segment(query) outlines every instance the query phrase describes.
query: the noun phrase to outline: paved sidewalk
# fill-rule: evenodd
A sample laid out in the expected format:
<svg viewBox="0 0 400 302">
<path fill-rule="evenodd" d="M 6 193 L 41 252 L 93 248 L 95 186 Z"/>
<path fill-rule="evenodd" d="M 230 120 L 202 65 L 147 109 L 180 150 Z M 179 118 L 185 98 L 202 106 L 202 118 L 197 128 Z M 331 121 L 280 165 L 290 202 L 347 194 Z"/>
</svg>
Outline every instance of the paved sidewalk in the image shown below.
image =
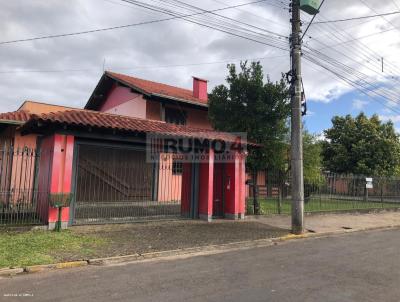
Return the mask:
<svg viewBox="0 0 400 302">
<path fill-rule="evenodd" d="M 373 228 L 395 227 L 400 226 L 400 212 L 379 212 L 381 213 L 358 214 L 350 214 L 346 213 L 336 214 L 321 214 L 305 215 L 305 221 L 306 229 L 311 232 L 320 233 L 343 232 L 343 230 L 361 230 Z M 291 227 L 291 217 L 287 215 L 275 215 L 271 216 L 249 216 L 248 220 L 255 221 L 275 227 L 289 230 Z"/>
</svg>

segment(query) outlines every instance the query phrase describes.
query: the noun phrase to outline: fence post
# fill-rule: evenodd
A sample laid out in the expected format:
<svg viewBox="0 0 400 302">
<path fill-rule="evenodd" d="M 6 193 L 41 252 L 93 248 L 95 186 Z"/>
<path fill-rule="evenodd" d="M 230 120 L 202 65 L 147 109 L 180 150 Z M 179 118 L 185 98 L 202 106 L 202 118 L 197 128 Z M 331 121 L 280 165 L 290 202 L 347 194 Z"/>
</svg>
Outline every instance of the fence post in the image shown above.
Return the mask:
<svg viewBox="0 0 400 302">
<path fill-rule="evenodd" d="M 281 215 L 282 213 L 282 185 L 281 183 L 279 187 L 278 202 L 278 214 Z"/>
</svg>

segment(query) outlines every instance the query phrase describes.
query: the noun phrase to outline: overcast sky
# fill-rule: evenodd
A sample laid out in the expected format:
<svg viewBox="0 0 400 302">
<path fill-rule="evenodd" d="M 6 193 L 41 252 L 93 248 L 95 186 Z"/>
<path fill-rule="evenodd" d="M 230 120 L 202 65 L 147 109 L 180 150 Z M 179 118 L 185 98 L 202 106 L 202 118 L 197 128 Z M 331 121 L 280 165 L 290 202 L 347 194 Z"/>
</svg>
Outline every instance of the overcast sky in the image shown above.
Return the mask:
<svg viewBox="0 0 400 302">
<path fill-rule="evenodd" d="M 232 36 L 180 20 L 164 22 L 128 28 L 68 37 L 0 45 L 0 112 L 16 110 L 25 99 L 78 107 L 83 107 L 105 69 L 110 70 L 186 88 L 191 88 L 192 82 L 191 75 L 209 79 L 210 90 L 216 85 L 224 83 L 227 62 L 238 63 L 240 59 L 266 58 L 261 60 L 265 70 L 272 80 L 278 80 L 281 73 L 289 71 L 289 55 L 285 51 Z M 16 0 L 10 1 L 0 0 L 0 41 L 5 41 L 103 28 L 164 18 L 168 16 L 136 7 L 119 0 Z M 383 17 L 331 24 L 314 24 L 305 38 L 305 44 L 321 51 L 367 74 L 371 80 L 385 87 L 398 87 L 400 72 L 400 14 Z M 397 104 L 383 100 L 381 104 L 357 92 L 326 71 L 308 62 L 303 62 L 304 83 L 309 105 L 309 114 L 306 120 L 307 127 L 314 132 L 319 132 L 330 125 L 330 118 L 335 114 L 356 114 L 363 110 L 369 114 L 377 113 L 385 120 L 392 119 L 400 130 L 400 118 L 391 110 Z M 218 12 L 226 16 L 287 36 L 290 28 L 288 9 L 283 8 L 288 1 L 268 0 L 261 3 Z M 314 22 L 400 11 L 400 0 L 326 0 L 321 12 Z M 207 0 L 201 1 L 183 0 L 208 10 L 249 2 L 254 0 Z M 384 57 L 384 73 L 380 74 L 380 57 Z M 375 35 L 345 44 L 341 42 L 371 35 Z M 154 4 L 158 3 L 154 0 L 139 0 Z M 304 13 L 303 20 L 307 21 L 311 18 Z"/>
</svg>

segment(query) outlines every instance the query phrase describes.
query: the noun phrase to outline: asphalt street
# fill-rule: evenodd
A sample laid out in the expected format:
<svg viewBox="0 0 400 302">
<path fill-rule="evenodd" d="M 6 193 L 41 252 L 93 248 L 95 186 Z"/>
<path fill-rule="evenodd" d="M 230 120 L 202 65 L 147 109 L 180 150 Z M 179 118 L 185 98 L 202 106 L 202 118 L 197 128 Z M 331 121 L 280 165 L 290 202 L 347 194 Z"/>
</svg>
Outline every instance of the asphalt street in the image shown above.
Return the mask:
<svg viewBox="0 0 400 302">
<path fill-rule="evenodd" d="M 299 240 L 284 243 L 276 246 L 237 251 L 220 254 L 164 261 L 145 262 L 106 267 L 90 267 L 19 276 L 9 279 L 0 279 L 0 301 L 97 301 L 278 301 L 307 301 L 326 302 L 369 301 L 396 302 L 400 301 L 400 229 L 385 231 L 362 232 L 327 238 Z"/>
</svg>

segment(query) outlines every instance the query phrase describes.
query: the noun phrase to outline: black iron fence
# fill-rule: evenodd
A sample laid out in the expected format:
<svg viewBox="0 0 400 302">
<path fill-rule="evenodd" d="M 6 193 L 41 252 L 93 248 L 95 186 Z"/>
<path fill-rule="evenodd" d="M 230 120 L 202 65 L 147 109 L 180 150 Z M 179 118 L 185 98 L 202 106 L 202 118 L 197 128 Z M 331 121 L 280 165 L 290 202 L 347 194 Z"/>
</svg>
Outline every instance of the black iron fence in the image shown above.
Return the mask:
<svg viewBox="0 0 400 302">
<path fill-rule="evenodd" d="M 310 181 L 306 180 L 304 185 L 305 205 L 305 212 L 332 212 L 387 209 L 400 209 L 400 177 L 374 177 L 354 175 L 344 175 L 329 173 L 323 173 Z M 266 172 L 264 184 L 259 182 L 257 188 L 259 205 L 261 214 L 291 214 L 291 197 L 290 176 L 277 172 Z M 254 200 L 251 195 L 247 200 L 247 214 L 254 214 Z"/>
<path fill-rule="evenodd" d="M 43 206 L 43 202 L 48 203 L 48 193 L 41 192 L 37 189 L 35 176 L 37 172 L 40 154 L 37 150 L 26 147 L 16 147 L 9 145 L 3 145 L 0 150 L 0 225 L 41 224 L 41 219 L 47 209 Z"/>
</svg>

